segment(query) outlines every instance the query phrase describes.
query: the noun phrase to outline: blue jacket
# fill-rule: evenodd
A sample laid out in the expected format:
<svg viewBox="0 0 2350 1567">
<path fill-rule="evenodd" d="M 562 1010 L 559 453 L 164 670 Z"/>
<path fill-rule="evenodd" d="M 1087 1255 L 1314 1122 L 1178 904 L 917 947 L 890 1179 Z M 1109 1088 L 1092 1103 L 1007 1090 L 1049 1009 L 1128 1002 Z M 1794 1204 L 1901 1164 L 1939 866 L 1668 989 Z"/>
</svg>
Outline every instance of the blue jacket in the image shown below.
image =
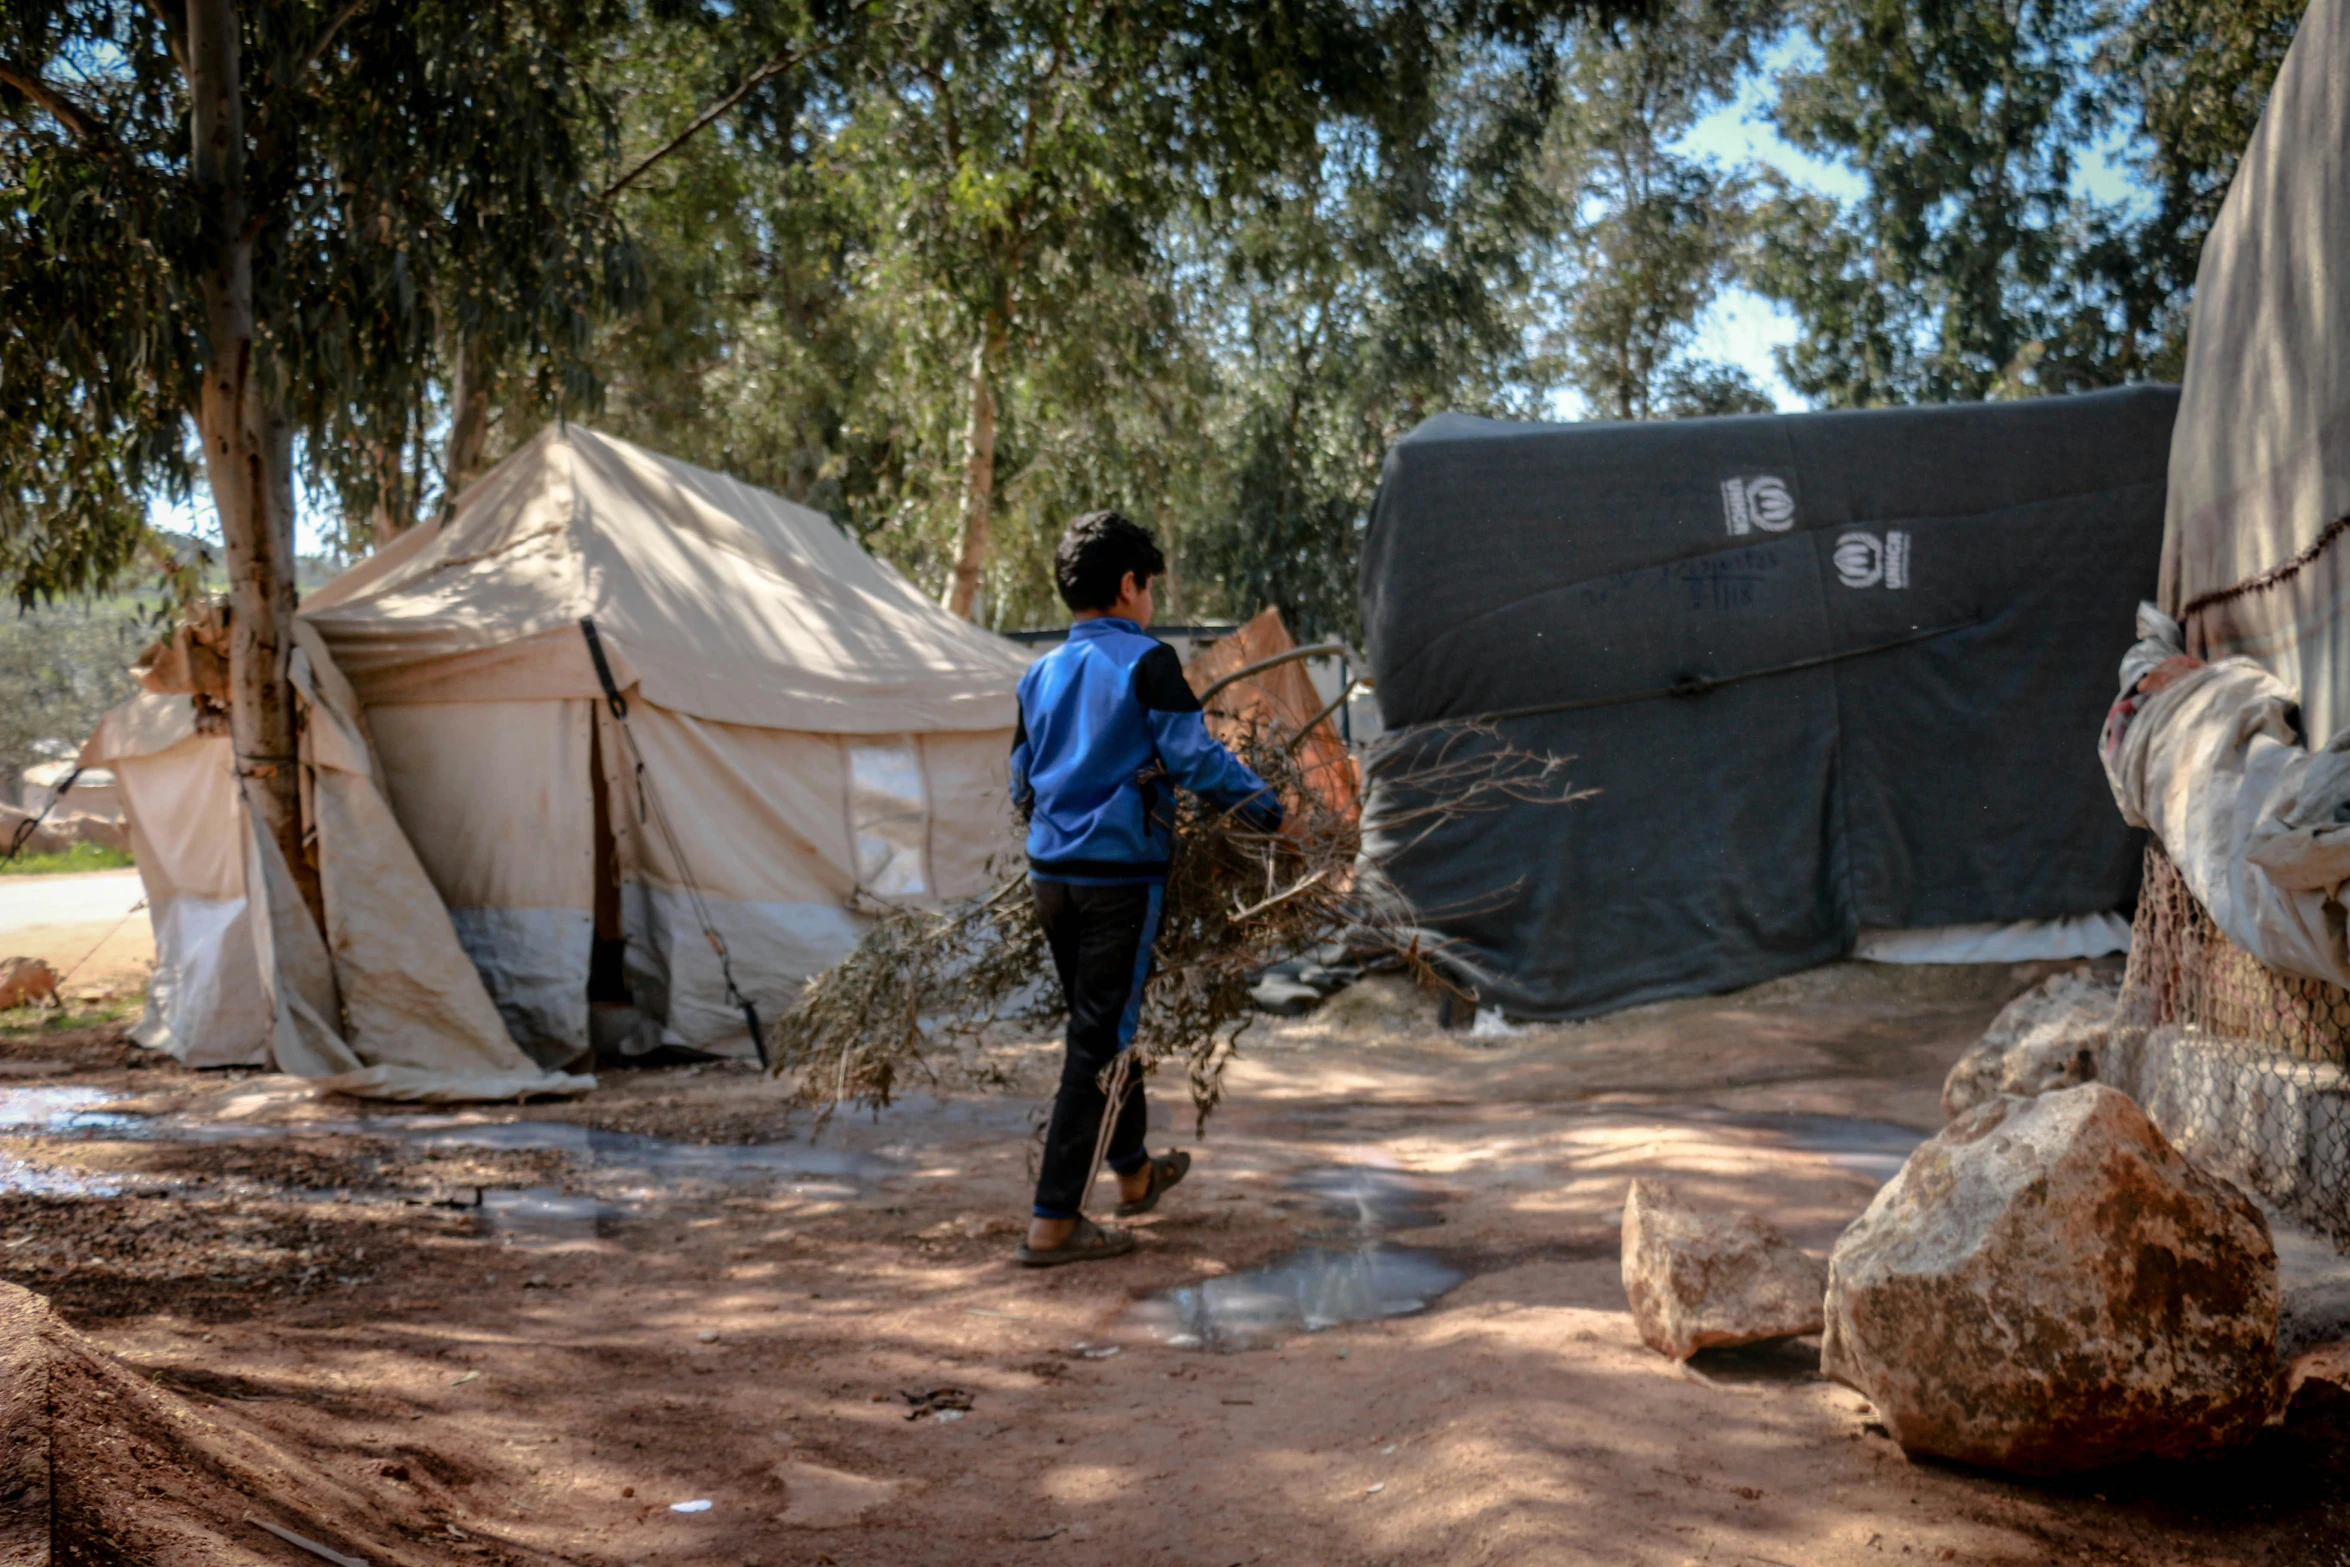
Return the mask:
<svg viewBox="0 0 2350 1567">
<path fill-rule="evenodd" d="M 1235 809 L 1244 821 L 1268 831 L 1279 826 L 1283 810 L 1269 785 L 1211 736 L 1175 653 L 1124 618 L 1102 617 L 1073 623 L 1067 641 L 1036 661 L 1021 679 L 1010 771 L 1013 800 L 1029 822 L 1026 847 L 1033 875 L 1050 880 L 1130 882 L 1165 876 L 1174 810 L 1170 784 L 1183 786 L 1217 809 Z"/>
</svg>

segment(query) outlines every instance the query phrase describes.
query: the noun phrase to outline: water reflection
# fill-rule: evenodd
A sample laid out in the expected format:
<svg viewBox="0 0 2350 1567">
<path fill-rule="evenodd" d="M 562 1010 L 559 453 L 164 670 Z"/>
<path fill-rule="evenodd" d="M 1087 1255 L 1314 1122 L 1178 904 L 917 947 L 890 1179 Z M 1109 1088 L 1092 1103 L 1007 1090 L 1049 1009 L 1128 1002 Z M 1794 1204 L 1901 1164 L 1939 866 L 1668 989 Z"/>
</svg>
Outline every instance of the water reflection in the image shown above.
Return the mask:
<svg viewBox="0 0 2350 1567">
<path fill-rule="evenodd" d="M 1376 1320 L 1415 1313 L 1462 1282 L 1465 1276 L 1427 1252 L 1374 1244 L 1347 1250 L 1314 1248 L 1293 1253 L 1261 1267 L 1166 1291 L 1136 1304 L 1127 1315 L 1128 1325 L 1174 1348 L 1235 1350 L 1259 1347 L 1300 1331 L 1314 1332 L 1349 1322 Z"/>
</svg>

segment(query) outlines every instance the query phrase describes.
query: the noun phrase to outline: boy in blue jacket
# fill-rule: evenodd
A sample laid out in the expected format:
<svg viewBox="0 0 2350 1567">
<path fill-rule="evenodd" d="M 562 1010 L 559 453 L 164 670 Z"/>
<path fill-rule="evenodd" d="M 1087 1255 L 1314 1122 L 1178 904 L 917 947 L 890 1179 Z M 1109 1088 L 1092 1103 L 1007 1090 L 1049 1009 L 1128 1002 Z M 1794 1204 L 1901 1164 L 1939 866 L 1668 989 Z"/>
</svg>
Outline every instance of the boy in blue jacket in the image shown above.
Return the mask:
<svg viewBox="0 0 2350 1567">
<path fill-rule="evenodd" d="M 1133 1249 L 1132 1233 L 1086 1220 L 1080 1211 L 1107 1109 L 1112 1116 L 1105 1161 L 1118 1178 L 1120 1218 L 1148 1212 L 1190 1168 L 1181 1150 L 1153 1160 L 1145 1150 L 1146 1106 L 1138 1075 L 1110 1111 L 1099 1080 L 1135 1036 L 1169 868 L 1175 785 L 1267 832 L 1279 827 L 1283 810 L 1268 784 L 1207 733 L 1201 708 L 1172 649 L 1145 634 L 1153 612 L 1151 581 L 1166 570 L 1164 557 L 1148 532 L 1114 511 L 1080 517 L 1062 537 L 1055 554 L 1056 587 L 1074 616 L 1068 640 L 1032 664 L 1020 683 L 1010 771 L 1013 800 L 1028 822 L 1026 843 L 1033 895 L 1069 1010 L 1064 1067 L 1048 1129 L 1028 1236 L 1016 1255 L 1023 1265 L 1042 1266 L 1119 1256 Z"/>
</svg>

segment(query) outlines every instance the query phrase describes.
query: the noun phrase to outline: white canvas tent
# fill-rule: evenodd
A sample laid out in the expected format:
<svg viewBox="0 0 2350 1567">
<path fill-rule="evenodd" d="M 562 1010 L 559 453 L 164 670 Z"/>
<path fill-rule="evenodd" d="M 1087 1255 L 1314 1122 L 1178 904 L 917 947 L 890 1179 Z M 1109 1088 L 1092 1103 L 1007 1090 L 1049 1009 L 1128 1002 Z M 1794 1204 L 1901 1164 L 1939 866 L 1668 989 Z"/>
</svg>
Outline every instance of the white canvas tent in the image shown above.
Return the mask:
<svg viewBox="0 0 2350 1567">
<path fill-rule="evenodd" d="M 416 529 L 310 597 L 299 615 L 309 664 L 348 686 L 354 736 L 430 890 L 376 899 L 397 914 L 448 925 L 514 1042 L 546 1072 L 579 1065 L 591 1045 L 590 968 L 595 952 L 620 953 L 634 1007 L 621 1049 L 668 1044 L 748 1056 L 753 1047 L 701 923 L 704 910 L 726 946 L 737 985 L 772 1018 L 806 976 L 845 953 L 871 913 L 888 903 L 975 891 L 990 857 L 1013 845 L 1003 777 L 1020 651 L 944 612 L 813 510 L 574 425 L 545 431 L 468 490 L 446 522 Z M 154 908 L 159 974 L 144 1036 L 194 1061 L 256 1059 L 283 1037 L 263 992 L 243 980 L 266 965 L 246 889 L 255 885 L 223 737 L 195 735 L 186 697 L 148 695 L 111 714 L 84 756 L 117 769 Z M 592 620 L 628 717 L 625 737 L 598 674 L 581 622 Z M 330 883 L 327 940 L 338 974 L 348 962 Z M 335 863 L 334 821 L 320 811 L 321 867 Z"/>
</svg>

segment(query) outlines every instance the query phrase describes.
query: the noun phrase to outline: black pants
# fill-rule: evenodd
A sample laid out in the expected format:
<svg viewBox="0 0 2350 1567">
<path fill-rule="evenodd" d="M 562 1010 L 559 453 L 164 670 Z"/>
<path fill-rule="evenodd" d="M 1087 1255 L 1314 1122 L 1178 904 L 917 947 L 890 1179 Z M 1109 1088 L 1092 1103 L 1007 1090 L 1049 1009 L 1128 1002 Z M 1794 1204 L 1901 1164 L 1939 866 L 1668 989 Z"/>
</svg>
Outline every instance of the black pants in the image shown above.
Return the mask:
<svg viewBox="0 0 2350 1567">
<path fill-rule="evenodd" d="M 1040 1218 L 1073 1218 L 1080 1213 L 1107 1102 L 1100 1083 L 1103 1071 L 1132 1040 L 1139 1017 L 1164 891 L 1162 883 L 1092 886 L 1036 879 L 1030 885 L 1069 1011 L 1064 1066 L 1046 1137 L 1033 1211 Z M 1148 1114 L 1139 1076 L 1127 1083 L 1113 1123 L 1105 1162 L 1118 1173 L 1130 1173 L 1147 1161 L 1144 1140 Z"/>
</svg>

